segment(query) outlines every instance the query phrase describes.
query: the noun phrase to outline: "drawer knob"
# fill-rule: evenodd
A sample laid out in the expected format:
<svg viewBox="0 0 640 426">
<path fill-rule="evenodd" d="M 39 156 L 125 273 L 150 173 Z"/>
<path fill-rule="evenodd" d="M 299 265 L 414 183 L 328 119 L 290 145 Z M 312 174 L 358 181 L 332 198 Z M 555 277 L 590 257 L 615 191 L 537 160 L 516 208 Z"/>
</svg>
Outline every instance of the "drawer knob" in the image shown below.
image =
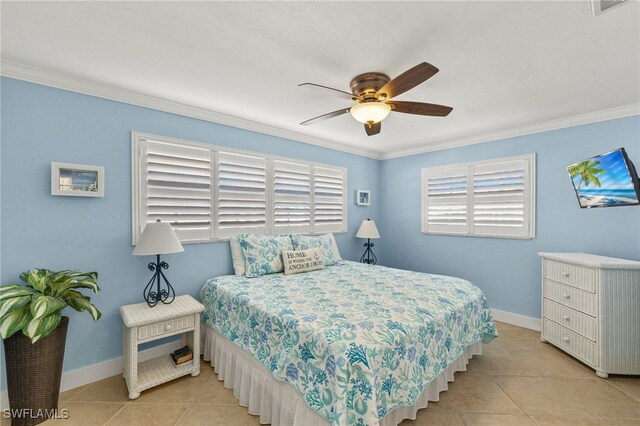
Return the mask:
<svg viewBox="0 0 640 426">
<path fill-rule="evenodd" d="M 563 315 L 563 319 L 566 321 L 569 321 L 570 317 L 565 315 L 564 317 Z"/>
<path fill-rule="evenodd" d="M 570 295 L 565 293 L 564 295 L 563 293 L 563 297 L 566 299 L 569 299 L 570 297 Z"/>
<path fill-rule="evenodd" d="M 172 329 L 172 325 L 170 324 L 166 324 L 165 327 L 165 331 L 170 331 Z"/>
<path fill-rule="evenodd" d="M 563 341 L 565 342 L 569 342 L 569 338 L 567 337 L 563 337 Z"/>
<path fill-rule="evenodd" d="M 564 272 L 562 275 L 565 277 L 569 277 L 570 273 L 568 272 Z"/>
</svg>

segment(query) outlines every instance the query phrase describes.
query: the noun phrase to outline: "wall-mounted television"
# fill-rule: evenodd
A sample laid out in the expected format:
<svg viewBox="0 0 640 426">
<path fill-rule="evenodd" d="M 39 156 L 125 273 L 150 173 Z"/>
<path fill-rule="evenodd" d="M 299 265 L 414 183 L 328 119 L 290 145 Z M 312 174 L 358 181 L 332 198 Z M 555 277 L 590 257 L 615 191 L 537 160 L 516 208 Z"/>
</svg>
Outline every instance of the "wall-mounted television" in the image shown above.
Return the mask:
<svg viewBox="0 0 640 426">
<path fill-rule="evenodd" d="M 623 148 L 614 150 L 568 166 L 569 173 L 581 208 L 607 207 L 618 206 L 640 205 L 640 182 L 635 168 Z"/>
</svg>

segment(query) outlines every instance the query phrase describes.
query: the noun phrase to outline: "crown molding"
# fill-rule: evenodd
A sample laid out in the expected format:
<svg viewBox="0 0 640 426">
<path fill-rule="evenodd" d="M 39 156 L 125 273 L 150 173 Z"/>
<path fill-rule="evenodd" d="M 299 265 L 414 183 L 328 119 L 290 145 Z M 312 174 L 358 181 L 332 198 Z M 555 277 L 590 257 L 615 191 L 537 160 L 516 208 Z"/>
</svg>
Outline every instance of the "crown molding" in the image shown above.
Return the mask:
<svg viewBox="0 0 640 426">
<path fill-rule="evenodd" d="M 0 75 L 11 78 L 134 105 L 229 126 L 352 154 L 379 160 L 384 160 L 505 139 L 591 123 L 627 117 L 640 114 L 640 104 L 634 104 L 527 125 L 460 138 L 438 141 L 422 146 L 386 152 L 357 148 L 277 127 L 158 97 L 90 80 L 10 61 L 2 60 L 0 64 Z"/>
<path fill-rule="evenodd" d="M 10 61 L 2 60 L 0 64 L 0 75 L 11 78 L 61 89 L 152 109 L 233 127 L 330 149 L 375 159 L 380 159 L 380 151 L 362 149 L 349 146 L 285 129 L 198 107 L 193 106 L 95 81 L 22 64 Z"/>
<path fill-rule="evenodd" d="M 640 104 L 633 104 L 622 106 L 594 112 L 571 116 L 539 123 L 490 132 L 463 138 L 446 140 L 429 144 L 425 146 L 411 148 L 391 151 L 380 155 L 379 159 L 384 160 L 420 154 L 435 151 L 494 141 L 565 128 L 637 115 L 640 115 Z"/>
</svg>

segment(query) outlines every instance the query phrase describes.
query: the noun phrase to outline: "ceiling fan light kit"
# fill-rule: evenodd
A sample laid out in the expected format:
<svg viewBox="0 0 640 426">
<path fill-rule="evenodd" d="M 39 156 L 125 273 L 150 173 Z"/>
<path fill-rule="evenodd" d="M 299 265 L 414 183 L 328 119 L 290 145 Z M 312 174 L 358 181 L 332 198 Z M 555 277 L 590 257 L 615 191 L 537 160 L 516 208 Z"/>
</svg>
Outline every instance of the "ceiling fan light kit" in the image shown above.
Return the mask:
<svg viewBox="0 0 640 426">
<path fill-rule="evenodd" d="M 335 111 L 304 121 L 300 125 L 308 125 L 344 114 L 348 112 L 359 122 L 364 123 L 365 131 L 369 137 L 379 133 L 381 129 L 381 121 L 385 119 L 391 111 L 419 115 L 445 117 L 452 111 L 451 107 L 440 105 L 416 102 L 396 101 L 390 99 L 415 87 L 430 78 L 438 72 L 438 68 L 424 61 L 393 79 L 390 79 L 386 74 L 374 72 L 361 74 L 352 79 L 350 86 L 352 93 L 313 83 L 303 83 L 299 85 L 332 94 L 356 102 L 354 106 Z"/>
<path fill-rule="evenodd" d="M 385 119 L 391 111 L 391 106 L 382 102 L 365 102 L 352 106 L 350 110 L 351 115 L 358 121 L 369 125 L 370 126 Z"/>
</svg>

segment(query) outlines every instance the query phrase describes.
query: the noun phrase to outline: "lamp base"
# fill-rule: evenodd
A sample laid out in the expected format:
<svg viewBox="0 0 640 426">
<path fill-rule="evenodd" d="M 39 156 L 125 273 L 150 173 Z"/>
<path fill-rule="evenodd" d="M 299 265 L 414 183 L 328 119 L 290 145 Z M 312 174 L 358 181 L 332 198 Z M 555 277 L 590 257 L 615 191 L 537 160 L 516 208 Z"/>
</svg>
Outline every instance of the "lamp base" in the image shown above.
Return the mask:
<svg viewBox="0 0 640 426">
<path fill-rule="evenodd" d="M 168 269 L 169 265 L 165 262 L 160 260 L 160 255 L 157 255 L 157 260 L 148 264 L 148 269 L 155 272 L 143 291 L 143 296 L 149 307 L 154 307 L 160 302 L 164 304 L 170 304 L 175 298 L 175 292 L 173 288 L 162 271 L 162 269 Z M 164 281 L 164 288 L 162 288 L 162 281 Z"/>
<path fill-rule="evenodd" d="M 374 266 L 377 262 L 377 258 L 371 249 L 374 245 L 374 243 L 370 243 L 370 239 L 367 239 L 367 243 L 364 243 L 364 247 L 366 247 L 366 249 L 362 256 L 361 255 L 360 262 L 363 263 L 370 264 L 374 264 Z"/>
</svg>

